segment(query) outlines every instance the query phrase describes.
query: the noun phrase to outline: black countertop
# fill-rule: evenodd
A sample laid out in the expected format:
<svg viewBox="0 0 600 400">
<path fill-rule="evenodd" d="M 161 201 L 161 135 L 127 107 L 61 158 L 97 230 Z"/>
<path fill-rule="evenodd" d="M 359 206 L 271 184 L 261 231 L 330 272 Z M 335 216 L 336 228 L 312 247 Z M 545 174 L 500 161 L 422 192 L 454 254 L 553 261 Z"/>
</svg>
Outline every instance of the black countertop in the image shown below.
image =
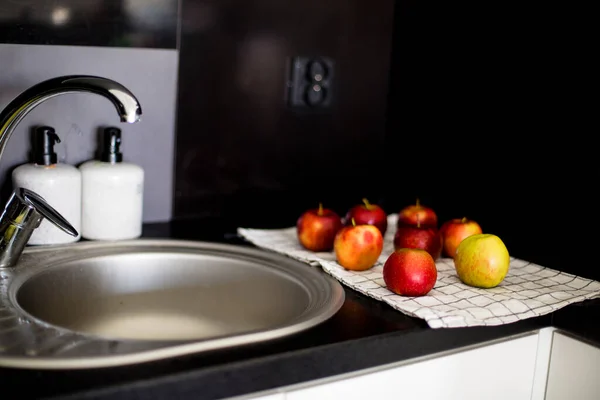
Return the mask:
<svg viewBox="0 0 600 400">
<path fill-rule="evenodd" d="M 384 304 L 345 287 L 346 299 L 339 312 L 326 322 L 293 336 L 266 343 L 242 346 L 237 348 L 135 365 L 100 369 L 55 371 L 0 368 L 0 386 L 5 393 L 14 389 L 20 399 L 32 398 L 107 399 L 137 398 L 150 399 L 217 399 L 260 391 L 340 374 L 444 351 L 536 330 L 544 327 L 555 326 L 594 343 L 600 343 L 600 327 L 595 323 L 600 315 L 600 300 L 591 300 L 571 305 L 551 314 L 500 326 L 439 329 L 430 329 L 423 320 L 409 317 Z M 143 236 L 221 242 L 239 245 L 250 245 L 235 234 L 235 227 L 223 225 L 220 221 L 205 221 L 200 231 L 194 221 L 150 224 L 145 225 Z"/>
</svg>

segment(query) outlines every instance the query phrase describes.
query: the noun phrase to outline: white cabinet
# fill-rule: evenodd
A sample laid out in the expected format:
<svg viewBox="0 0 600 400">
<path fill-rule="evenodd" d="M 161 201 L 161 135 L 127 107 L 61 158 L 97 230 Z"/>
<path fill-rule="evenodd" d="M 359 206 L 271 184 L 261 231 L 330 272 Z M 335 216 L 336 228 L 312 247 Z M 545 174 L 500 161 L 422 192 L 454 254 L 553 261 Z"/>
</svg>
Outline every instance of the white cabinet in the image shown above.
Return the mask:
<svg viewBox="0 0 600 400">
<path fill-rule="evenodd" d="M 600 349 L 593 346 L 557 332 L 553 336 L 545 400 L 556 400 L 573 399 L 580 400 L 600 400 Z"/>
<path fill-rule="evenodd" d="M 326 400 L 333 399 L 356 400 L 394 398 L 417 398 L 421 400 L 441 399 L 446 400 L 458 399 L 463 400 L 492 400 L 496 399 L 531 400 L 536 358 L 538 335 L 533 334 L 528 336 L 475 348 L 433 358 L 405 365 L 383 368 L 376 371 L 293 390 L 286 390 L 286 400 Z"/>
<path fill-rule="evenodd" d="M 283 393 L 277 392 L 279 393 L 257 394 L 239 397 L 231 398 L 228 400 L 285 400 L 286 398 L 284 393 Z"/>
<path fill-rule="evenodd" d="M 550 327 L 528 335 L 493 343 L 485 343 L 477 347 L 462 349 L 445 354 L 435 354 L 430 357 L 371 369 L 278 389 L 274 391 L 242 397 L 249 400 L 371 400 L 388 399 L 451 400 L 572 400 L 600 400 L 600 349 L 565 335 Z"/>
</svg>

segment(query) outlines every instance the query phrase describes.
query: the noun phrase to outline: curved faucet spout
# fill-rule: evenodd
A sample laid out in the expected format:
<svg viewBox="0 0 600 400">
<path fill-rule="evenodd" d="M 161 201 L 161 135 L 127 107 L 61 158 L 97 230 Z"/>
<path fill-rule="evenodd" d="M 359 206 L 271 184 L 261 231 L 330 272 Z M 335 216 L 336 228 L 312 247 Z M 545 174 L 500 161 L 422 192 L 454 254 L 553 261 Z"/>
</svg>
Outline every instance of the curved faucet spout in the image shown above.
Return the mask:
<svg viewBox="0 0 600 400">
<path fill-rule="evenodd" d="M 117 109 L 121 122 L 134 123 L 140 120 L 142 112 L 140 104 L 134 95 L 125 87 L 119 83 L 109 79 L 95 76 L 77 75 L 53 78 L 34 85 L 20 94 L 0 112 L 0 159 L 14 129 L 25 116 L 38 105 L 48 99 L 61 94 L 76 92 L 86 92 L 98 94 L 110 100 Z"/>
</svg>

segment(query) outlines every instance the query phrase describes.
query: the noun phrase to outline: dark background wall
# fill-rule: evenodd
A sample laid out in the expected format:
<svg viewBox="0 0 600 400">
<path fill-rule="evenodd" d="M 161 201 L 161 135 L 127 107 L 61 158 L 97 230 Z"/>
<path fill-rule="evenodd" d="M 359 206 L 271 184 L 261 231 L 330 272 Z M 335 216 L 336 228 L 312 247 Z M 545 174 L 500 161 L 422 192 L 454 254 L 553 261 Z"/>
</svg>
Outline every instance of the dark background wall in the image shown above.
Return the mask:
<svg viewBox="0 0 600 400">
<path fill-rule="evenodd" d="M 174 218 L 203 217 L 220 217 L 247 226 L 261 226 L 270 221 L 290 225 L 306 207 L 316 207 L 319 201 L 332 208 L 342 208 L 367 196 L 377 200 L 383 194 L 385 118 L 393 25 L 394 1 L 344 0 L 323 1 L 317 0 L 254 0 L 248 1 L 220 0 L 216 1 L 184 1 L 182 7 L 176 172 Z M 291 59 L 297 56 L 312 58 L 327 57 L 333 61 L 330 108 L 311 109 L 290 107 L 285 100 Z"/>
<path fill-rule="evenodd" d="M 593 75 L 592 46 L 585 10 L 559 3 L 519 2 L 484 2 L 470 1 L 448 2 L 427 0 L 397 2 L 386 149 L 388 150 L 387 181 L 399 189 L 386 198 L 393 209 L 417 196 L 438 211 L 442 220 L 466 215 L 479 221 L 485 231 L 498 234 L 514 256 L 547 266 L 598 279 L 600 272 L 596 264 L 598 213 L 597 183 L 600 177 L 591 131 L 597 130 L 589 94 Z"/>
<path fill-rule="evenodd" d="M 28 1 L 0 0 L 0 43 L 19 44 L 114 47 L 175 49 L 177 42 L 179 0 L 154 0 L 150 2 L 143 0 L 62 0 L 58 2 L 53 0 L 34 0 Z"/>
</svg>

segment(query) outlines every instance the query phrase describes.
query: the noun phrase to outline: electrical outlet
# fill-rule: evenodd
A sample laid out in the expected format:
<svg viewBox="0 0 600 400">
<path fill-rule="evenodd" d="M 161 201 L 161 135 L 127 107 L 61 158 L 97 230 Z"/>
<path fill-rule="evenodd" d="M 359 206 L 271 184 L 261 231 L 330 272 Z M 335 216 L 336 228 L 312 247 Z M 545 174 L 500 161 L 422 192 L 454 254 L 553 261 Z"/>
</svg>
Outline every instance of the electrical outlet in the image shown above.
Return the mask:
<svg viewBox="0 0 600 400">
<path fill-rule="evenodd" d="M 287 99 L 288 105 L 295 108 L 318 109 L 325 109 L 331 106 L 333 98 L 334 63 L 331 58 L 318 56 L 318 57 L 297 56 L 290 60 L 290 68 L 289 79 L 287 85 Z"/>
</svg>

